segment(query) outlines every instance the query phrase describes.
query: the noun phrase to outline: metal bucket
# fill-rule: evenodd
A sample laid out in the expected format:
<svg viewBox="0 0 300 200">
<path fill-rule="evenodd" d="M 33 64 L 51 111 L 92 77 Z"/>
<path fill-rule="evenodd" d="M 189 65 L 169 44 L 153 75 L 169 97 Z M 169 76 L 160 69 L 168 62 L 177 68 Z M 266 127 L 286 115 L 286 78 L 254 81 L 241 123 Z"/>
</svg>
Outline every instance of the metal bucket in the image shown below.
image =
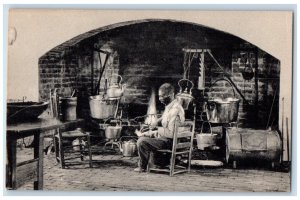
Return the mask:
<svg viewBox="0 0 300 200">
<path fill-rule="evenodd" d="M 90 96 L 89 99 L 90 113 L 92 118 L 100 119 L 104 119 L 108 118 L 113 117 L 117 106 L 114 102 L 115 101 L 108 101 L 104 99 L 102 95 L 97 95 L 95 96 Z"/>
<path fill-rule="evenodd" d="M 217 138 L 218 134 L 214 134 L 213 135 L 211 126 L 209 122 L 203 122 L 201 128 L 200 134 L 198 134 L 196 135 L 197 145 L 198 149 L 203 150 L 205 150 L 205 148 L 216 146 Z M 203 130 L 203 124 L 206 124 L 204 123 L 208 123 L 210 128 L 210 133 L 204 133 Z"/>
<path fill-rule="evenodd" d="M 121 133 L 122 127 L 120 126 L 110 126 L 110 125 L 106 127 L 105 132 L 105 137 L 108 139 L 119 139 L 121 137 Z"/>
</svg>

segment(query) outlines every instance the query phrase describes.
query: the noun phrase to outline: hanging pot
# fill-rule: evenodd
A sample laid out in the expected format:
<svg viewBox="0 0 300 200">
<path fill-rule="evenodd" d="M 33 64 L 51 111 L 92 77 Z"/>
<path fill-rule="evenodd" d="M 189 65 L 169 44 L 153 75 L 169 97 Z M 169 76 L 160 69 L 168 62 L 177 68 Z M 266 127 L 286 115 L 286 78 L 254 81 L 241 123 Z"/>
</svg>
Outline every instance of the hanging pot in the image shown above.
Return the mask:
<svg viewBox="0 0 300 200">
<path fill-rule="evenodd" d="M 204 105 L 204 109 L 207 115 L 207 118 L 209 122 L 214 123 L 228 123 L 237 121 L 238 115 L 239 105 L 240 99 L 236 98 L 235 93 L 233 87 L 232 88 L 234 96 L 235 97 L 222 98 L 213 98 L 208 100 Z M 214 85 L 217 81 L 224 80 L 226 81 L 232 86 L 230 82 L 228 80 L 224 79 L 220 79 L 214 82 Z"/>
<path fill-rule="evenodd" d="M 106 94 L 109 100 L 110 99 L 115 99 L 119 98 L 123 95 L 125 86 L 127 85 L 125 84 L 121 84 L 122 78 L 119 74 L 118 77 L 120 77 L 120 81 L 112 85 L 109 84 L 108 88 L 107 89 Z"/>
<path fill-rule="evenodd" d="M 89 99 L 90 113 L 92 118 L 99 119 L 105 119 L 111 117 L 113 117 L 116 109 L 116 105 L 115 102 L 104 99 L 102 95 L 98 95 L 94 96 L 90 96 Z"/>
<path fill-rule="evenodd" d="M 187 110 L 189 105 L 194 98 L 193 98 L 192 94 L 192 90 L 194 86 L 193 82 L 189 81 L 191 80 L 186 79 L 182 79 L 180 80 L 179 80 L 178 84 L 180 88 L 180 90 L 178 94 L 176 95 L 176 99 L 177 98 L 182 101 L 182 106 L 184 110 Z M 191 87 L 190 88 L 188 92 L 188 84 L 187 86 L 184 90 L 183 92 L 183 88 L 181 84 L 184 81 L 188 82 L 186 83 L 191 83 Z"/>
<path fill-rule="evenodd" d="M 246 65 L 242 73 L 243 78 L 246 80 L 250 80 L 254 77 L 254 73 L 253 69 L 250 64 L 246 64 Z"/>
</svg>

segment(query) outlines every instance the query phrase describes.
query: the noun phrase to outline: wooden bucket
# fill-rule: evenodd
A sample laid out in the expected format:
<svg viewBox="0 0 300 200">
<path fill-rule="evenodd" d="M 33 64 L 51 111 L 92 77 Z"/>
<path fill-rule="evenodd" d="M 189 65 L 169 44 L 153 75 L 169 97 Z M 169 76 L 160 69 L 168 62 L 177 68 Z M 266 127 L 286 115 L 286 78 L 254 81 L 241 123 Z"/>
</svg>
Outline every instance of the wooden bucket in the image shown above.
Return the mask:
<svg viewBox="0 0 300 200">
<path fill-rule="evenodd" d="M 61 98 L 61 109 L 63 121 L 69 121 L 76 120 L 77 118 L 77 97 L 63 97 L 65 98 Z"/>
<path fill-rule="evenodd" d="M 232 128 L 226 128 L 226 160 L 228 164 L 231 161 L 235 161 L 247 159 L 264 160 L 273 162 L 277 162 L 280 160 L 281 150 L 282 152 L 281 145 L 281 140 L 279 135 L 277 131 L 267 130 L 258 130 L 241 128 Z"/>
</svg>

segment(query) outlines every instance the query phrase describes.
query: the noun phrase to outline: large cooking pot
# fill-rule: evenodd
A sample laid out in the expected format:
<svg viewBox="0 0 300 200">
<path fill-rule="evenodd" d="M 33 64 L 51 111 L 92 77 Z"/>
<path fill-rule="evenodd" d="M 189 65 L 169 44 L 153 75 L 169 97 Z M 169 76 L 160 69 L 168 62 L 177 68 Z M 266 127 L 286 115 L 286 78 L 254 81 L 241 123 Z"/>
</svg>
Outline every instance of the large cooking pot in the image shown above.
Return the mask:
<svg viewBox="0 0 300 200">
<path fill-rule="evenodd" d="M 240 101 L 241 100 L 235 97 L 235 92 L 233 88 L 231 83 L 228 80 L 224 79 L 220 79 L 215 82 L 215 83 L 218 81 L 223 80 L 227 81 L 231 86 L 232 88 L 234 97 L 222 98 L 210 98 L 204 105 L 204 109 L 207 115 L 207 118 L 209 122 L 214 123 L 225 123 L 236 122 L 238 117 L 239 103 Z"/>
<path fill-rule="evenodd" d="M 109 101 L 106 99 L 105 99 L 103 95 L 98 95 L 94 96 L 90 96 L 89 99 L 89 103 L 90 107 L 91 115 L 92 118 L 101 119 L 105 119 L 111 117 L 113 117 L 117 106 L 115 102 L 113 101 Z"/>
<path fill-rule="evenodd" d="M 118 77 L 120 77 L 120 81 L 114 84 L 109 83 L 109 85 L 107 89 L 106 94 L 108 99 L 115 99 L 119 98 L 123 95 L 125 86 L 127 85 L 125 84 L 121 84 L 122 78 L 119 74 Z"/>
<path fill-rule="evenodd" d="M 236 122 L 238 117 L 238 113 L 239 105 L 240 100 L 235 98 L 230 98 L 222 99 L 216 98 L 214 99 L 208 100 L 208 101 L 205 107 L 208 121 L 212 123 L 225 123 Z"/>
<path fill-rule="evenodd" d="M 121 137 L 120 140 L 121 140 L 120 151 L 122 152 L 123 156 L 128 157 L 132 157 L 137 155 L 137 142 L 135 138 L 131 138 L 131 139 L 126 141 L 122 141 L 123 138 L 125 138 L 125 137 Z"/>
<path fill-rule="evenodd" d="M 180 90 L 178 94 L 176 95 L 176 99 L 177 98 L 182 101 L 182 105 L 183 109 L 187 110 L 189 105 L 193 99 L 192 92 L 192 90 L 194 86 L 193 82 L 189 81 L 191 80 L 186 79 L 183 79 L 179 80 L 178 84 L 180 88 Z M 186 82 L 186 86 L 184 90 L 183 91 L 182 83 L 183 83 Z M 189 82 L 191 86 L 190 87 L 189 92 L 188 90 Z"/>
</svg>

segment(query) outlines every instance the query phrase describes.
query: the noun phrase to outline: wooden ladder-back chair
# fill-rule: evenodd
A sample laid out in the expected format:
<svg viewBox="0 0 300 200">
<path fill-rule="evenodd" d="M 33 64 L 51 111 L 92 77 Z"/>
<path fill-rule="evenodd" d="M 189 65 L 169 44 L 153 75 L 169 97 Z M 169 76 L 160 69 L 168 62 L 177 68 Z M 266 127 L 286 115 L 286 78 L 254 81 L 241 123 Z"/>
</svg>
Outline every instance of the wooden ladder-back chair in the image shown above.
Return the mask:
<svg viewBox="0 0 300 200">
<path fill-rule="evenodd" d="M 89 167 L 92 167 L 92 158 L 90 140 L 90 135 L 88 132 L 84 132 L 80 127 L 75 130 L 62 132 L 60 129 L 56 129 L 53 134 L 53 140 L 55 153 L 57 162 L 59 162 L 63 170 L 66 166 L 71 164 L 70 160 L 80 158 L 82 162 L 86 153 L 88 154 Z M 54 89 L 54 93 L 50 92 L 50 109 L 53 117 L 59 119 L 59 99 L 58 95 Z M 77 140 L 77 145 L 70 141 Z"/>
<path fill-rule="evenodd" d="M 161 172 L 165 172 L 169 173 L 170 177 L 176 174 L 186 172 L 190 172 L 191 163 L 191 159 L 193 147 L 194 134 L 195 126 L 195 113 L 196 109 L 194 106 L 194 111 L 193 116 L 194 114 L 192 121 L 185 121 L 183 125 L 184 127 L 188 126 L 189 130 L 185 129 L 187 128 L 182 128 L 180 124 L 179 116 L 177 117 L 175 122 L 174 125 L 174 131 L 172 149 L 166 149 L 158 150 L 159 153 L 167 153 L 171 154 L 170 163 L 166 168 L 153 168 L 149 163 L 148 168 L 147 167 L 148 172 L 154 171 Z M 175 163 L 176 157 L 176 156 L 180 156 L 178 155 L 187 155 L 187 162 L 185 166 L 181 165 Z M 151 157 L 154 159 L 152 153 Z"/>
</svg>

